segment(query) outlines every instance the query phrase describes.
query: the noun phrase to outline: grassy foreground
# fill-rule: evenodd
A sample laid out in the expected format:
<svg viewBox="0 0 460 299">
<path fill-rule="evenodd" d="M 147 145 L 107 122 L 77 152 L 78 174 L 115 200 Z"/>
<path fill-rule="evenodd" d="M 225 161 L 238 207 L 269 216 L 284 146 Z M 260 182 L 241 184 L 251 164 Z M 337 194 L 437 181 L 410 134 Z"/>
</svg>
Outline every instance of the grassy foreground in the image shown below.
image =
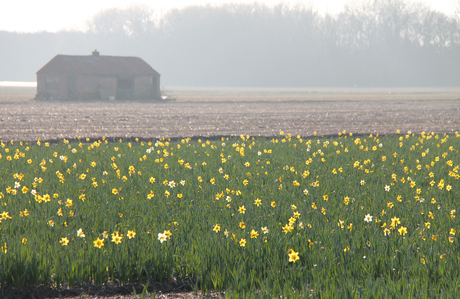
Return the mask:
<svg viewBox="0 0 460 299">
<path fill-rule="evenodd" d="M 228 297 L 243 295 L 299 297 L 436 297 L 455 298 L 460 296 L 459 223 L 456 210 L 459 205 L 460 135 L 400 134 L 389 136 L 356 136 L 343 132 L 332 138 L 315 137 L 306 139 L 280 133 L 280 137 L 269 140 L 247 136 L 217 140 L 138 141 L 106 140 L 71 142 L 63 140 L 57 144 L 0 142 L 0 287 L 50 285 L 56 288 L 77 286 L 88 282 L 98 284 L 120 284 L 154 282 L 184 282 L 203 292 L 224 291 Z"/>
</svg>

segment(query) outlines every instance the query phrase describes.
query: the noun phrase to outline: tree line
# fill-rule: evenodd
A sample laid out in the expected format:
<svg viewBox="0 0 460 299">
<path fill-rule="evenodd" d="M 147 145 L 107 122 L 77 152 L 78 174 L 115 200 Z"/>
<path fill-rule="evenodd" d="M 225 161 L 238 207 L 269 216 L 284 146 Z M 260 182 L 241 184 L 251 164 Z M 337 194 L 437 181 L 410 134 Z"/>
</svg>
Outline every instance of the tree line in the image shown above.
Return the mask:
<svg viewBox="0 0 460 299">
<path fill-rule="evenodd" d="M 147 6 L 132 6 L 125 9 L 107 9 L 96 14 L 88 23 L 88 30 L 84 32 L 72 31 L 28 33 L 0 32 L 0 80 L 35 80 L 35 72 L 57 54 L 88 55 L 96 48 L 104 55 L 140 56 L 162 74 L 162 84 L 182 86 L 295 87 L 405 87 L 460 86 L 460 11 L 449 15 L 436 11 L 421 3 L 398 0 L 371 0 L 347 6 L 338 15 L 320 14 L 313 5 L 303 4 L 290 5 L 282 4 L 270 7 L 260 3 L 193 6 L 171 10 L 160 17 L 156 16 L 155 10 Z"/>
</svg>

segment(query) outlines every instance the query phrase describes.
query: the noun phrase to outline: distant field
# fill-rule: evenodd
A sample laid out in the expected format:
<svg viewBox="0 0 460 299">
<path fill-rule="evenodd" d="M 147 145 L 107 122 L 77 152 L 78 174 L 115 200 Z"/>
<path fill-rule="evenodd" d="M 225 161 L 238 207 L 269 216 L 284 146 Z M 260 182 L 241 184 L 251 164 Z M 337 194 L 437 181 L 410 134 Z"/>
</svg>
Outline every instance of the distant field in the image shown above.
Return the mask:
<svg viewBox="0 0 460 299">
<path fill-rule="evenodd" d="M 175 98 L 180 102 L 206 102 L 235 101 L 364 101 L 387 100 L 447 100 L 460 99 L 460 89 L 451 88 L 447 89 L 433 88 L 377 88 L 373 89 L 369 88 L 221 88 L 165 87 L 162 92 L 171 98 Z"/>
<path fill-rule="evenodd" d="M 280 89 L 228 88 L 164 88 L 165 94 L 175 100 L 160 102 L 54 102 L 32 101 L 36 90 L 32 87 L 0 87 L 0 140 L 45 140 L 84 137 L 99 138 L 103 136 L 128 138 L 191 137 L 196 136 L 205 137 L 250 135 L 271 137 L 283 130 L 299 136 L 325 135 L 336 134 L 344 130 L 358 134 L 376 133 L 383 134 L 393 133 L 398 129 L 402 131 L 448 133 L 460 130 L 460 89 Z"/>
<path fill-rule="evenodd" d="M 387 101 L 392 100 L 453 100 L 460 99 L 460 88 L 377 88 L 373 89 L 369 88 L 216 88 L 194 87 L 163 87 L 163 94 L 178 102 L 234 102 L 287 101 L 374 101 L 383 100 Z M 35 82 L 20 82 L 14 86 L 4 86 L 10 82 L 0 82 L 0 103 L 5 102 L 27 102 L 34 98 L 36 93 Z"/>
<path fill-rule="evenodd" d="M 129 138 L 158 138 L 238 136 L 243 135 L 272 137 L 284 130 L 300 136 L 325 135 L 336 134 L 344 130 L 358 134 L 393 134 L 398 128 L 402 132 L 411 131 L 415 133 L 426 132 L 446 133 L 458 131 L 460 127 L 460 100 L 395 100 L 349 101 L 296 101 L 284 102 L 278 101 L 256 102 L 187 102 L 141 103 L 117 102 L 113 103 L 95 102 L 90 103 L 70 102 L 10 102 L 0 104 L 0 140 L 47 140 L 67 138 L 74 139 L 80 136 L 94 138 L 106 137 Z"/>
<path fill-rule="evenodd" d="M 0 85 L 0 103 L 9 102 L 24 102 L 29 101 L 35 97 L 36 91 L 36 87 L 26 86 L 5 86 L 1 84 Z"/>
</svg>

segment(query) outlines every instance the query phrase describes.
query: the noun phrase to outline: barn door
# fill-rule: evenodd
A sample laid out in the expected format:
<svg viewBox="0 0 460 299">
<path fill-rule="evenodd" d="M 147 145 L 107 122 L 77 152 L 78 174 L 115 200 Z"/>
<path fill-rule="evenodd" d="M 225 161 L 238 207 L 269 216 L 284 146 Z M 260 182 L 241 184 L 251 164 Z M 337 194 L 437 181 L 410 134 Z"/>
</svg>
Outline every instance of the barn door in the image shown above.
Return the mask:
<svg viewBox="0 0 460 299">
<path fill-rule="evenodd" d="M 67 79 L 68 95 L 69 99 L 75 99 L 75 73 L 70 73 L 67 75 Z"/>
<path fill-rule="evenodd" d="M 130 78 L 121 78 L 117 79 L 117 93 L 116 97 L 119 99 L 129 99 L 133 97 L 134 93 L 134 80 Z"/>
</svg>

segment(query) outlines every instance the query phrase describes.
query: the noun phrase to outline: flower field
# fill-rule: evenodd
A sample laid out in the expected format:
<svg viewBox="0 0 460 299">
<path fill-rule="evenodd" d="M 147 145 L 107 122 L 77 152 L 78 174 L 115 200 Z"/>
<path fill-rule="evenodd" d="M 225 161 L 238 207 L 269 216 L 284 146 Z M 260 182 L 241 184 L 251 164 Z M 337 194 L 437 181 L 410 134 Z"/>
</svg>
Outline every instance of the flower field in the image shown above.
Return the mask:
<svg viewBox="0 0 460 299">
<path fill-rule="evenodd" d="M 142 282 L 183 282 L 202 292 L 224 291 L 228 294 L 257 294 L 264 296 L 371 297 L 423 296 L 453 298 L 460 296 L 459 223 L 457 213 L 459 198 L 460 134 L 411 133 L 388 135 L 354 135 L 344 131 L 333 137 L 316 136 L 305 138 L 283 133 L 272 139 L 242 136 L 238 138 L 158 140 L 84 139 L 70 142 L 64 139 L 56 144 L 44 142 L 1 142 L 0 155 L 0 287 L 48 285 L 58 288 L 78 286 L 85 283 L 121 285 Z"/>
</svg>

